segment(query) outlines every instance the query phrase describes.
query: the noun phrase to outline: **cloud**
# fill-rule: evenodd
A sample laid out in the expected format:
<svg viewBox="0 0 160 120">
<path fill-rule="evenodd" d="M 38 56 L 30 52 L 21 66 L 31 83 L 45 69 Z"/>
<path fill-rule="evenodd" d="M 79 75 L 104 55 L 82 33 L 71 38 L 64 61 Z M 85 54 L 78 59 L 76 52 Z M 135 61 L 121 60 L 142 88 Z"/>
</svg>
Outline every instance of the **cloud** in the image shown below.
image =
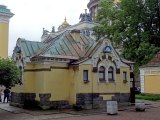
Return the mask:
<svg viewBox="0 0 160 120">
<path fill-rule="evenodd" d="M 36 41 L 40 41 L 41 39 L 42 31 L 43 27 L 48 30 L 51 31 L 51 27 L 54 26 L 56 27 L 54 28 L 58 28 L 59 24 L 60 26 L 64 20 L 65 16 L 67 17 L 67 22 L 72 25 L 73 25 L 79 22 L 79 17 L 80 13 L 84 13 L 84 9 L 88 8 L 87 7 L 87 3 L 90 1 L 88 0 L 40 0 L 0 0 L 0 3 L 7 6 L 15 15 L 10 19 L 9 36 L 9 56 L 11 56 L 17 40 L 19 38 L 24 38 L 27 40 Z"/>
</svg>

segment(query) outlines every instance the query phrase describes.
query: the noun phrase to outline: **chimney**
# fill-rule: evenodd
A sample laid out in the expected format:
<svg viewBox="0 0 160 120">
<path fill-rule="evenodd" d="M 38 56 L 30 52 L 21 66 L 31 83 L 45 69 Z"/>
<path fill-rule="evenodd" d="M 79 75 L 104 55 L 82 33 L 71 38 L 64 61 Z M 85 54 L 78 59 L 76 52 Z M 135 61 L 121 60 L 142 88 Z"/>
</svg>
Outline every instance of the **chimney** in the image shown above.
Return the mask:
<svg viewBox="0 0 160 120">
<path fill-rule="evenodd" d="M 76 42 L 80 42 L 80 30 L 74 29 L 75 30 L 71 30 L 71 34 L 73 38 Z"/>
</svg>

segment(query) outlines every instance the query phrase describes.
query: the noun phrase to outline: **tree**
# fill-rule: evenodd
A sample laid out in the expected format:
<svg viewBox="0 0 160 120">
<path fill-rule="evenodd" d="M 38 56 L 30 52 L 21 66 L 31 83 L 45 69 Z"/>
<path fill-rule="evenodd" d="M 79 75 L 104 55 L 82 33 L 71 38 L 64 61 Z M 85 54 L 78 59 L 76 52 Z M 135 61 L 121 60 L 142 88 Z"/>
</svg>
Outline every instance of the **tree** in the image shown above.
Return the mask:
<svg viewBox="0 0 160 120">
<path fill-rule="evenodd" d="M 4 59 L 0 58 L 0 85 L 3 85 L 7 87 L 12 86 L 19 82 L 19 78 L 20 78 L 22 73 L 20 69 L 16 66 L 16 64 L 13 59 L 7 58 L 8 59 Z"/>
<path fill-rule="evenodd" d="M 120 0 L 122 1 L 117 3 L 117 4 L 113 3 L 113 0 L 101 0 L 101 1 L 99 5 L 100 9 L 98 10 L 98 14 L 95 21 L 99 22 L 99 25 L 94 27 L 94 30 L 97 36 L 105 35 L 107 37 L 113 42 L 117 45 L 123 45 L 124 48 L 122 52 L 122 57 L 129 60 L 136 62 L 134 71 L 137 73 L 138 69 L 138 67 L 147 63 L 155 54 L 159 49 L 160 47 L 160 0 Z M 107 24 L 110 23 L 111 21 L 111 24 Z"/>
</svg>

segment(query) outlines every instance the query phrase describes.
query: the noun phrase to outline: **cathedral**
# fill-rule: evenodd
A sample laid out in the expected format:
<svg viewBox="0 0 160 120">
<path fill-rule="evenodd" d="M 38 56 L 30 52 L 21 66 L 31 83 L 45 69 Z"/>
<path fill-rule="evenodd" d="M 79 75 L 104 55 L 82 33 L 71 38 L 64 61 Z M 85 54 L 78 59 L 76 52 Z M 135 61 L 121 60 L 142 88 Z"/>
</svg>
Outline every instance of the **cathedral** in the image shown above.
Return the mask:
<svg viewBox="0 0 160 120">
<path fill-rule="evenodd" d="M 97 14 L 98 4 L 99 0 L 90 0 L 87 6 L 88 6 L 90 12 L 88 13 L 86 9 L 85 12 L 80 14 L 80 19 L 78 23 L 74 25 L 70 25 L 65 16 L 64 22 L 58 27 L 58 31 L 57 32 L 53 26 L 51 31 L 47 31 L 44 27 L 40 42 L 27 40 L 23 38 L 18 38 L 13 51 L 13 57 L 16 62 L 17 66 L 21 69 L 23 73 L 19 80 L 19 83 L 12 87 L 12 95 L 10 105 L 20 106 L 21 107 L 25 105 L 25 103 L 38 103 L 37 105 L 43 109 L 47 109 L 54 108 L 61 109 L 70 108 L 75 104 L 79 105 L 84 109 L 102 108 L 106 106 L 106 100 L 113 100 L 118 101 L 119 104 L 124 103 L 129 103 L 131 98 L 130 91 L 130 79 L 133 79 L 133 66 L 134 62 L 122 59 L 116 51 L 112 44 L 110 40 L 104 37 L 96 41 L 94 36 L 93 27 L 99 24 L 94 22 L 93 17 Z"/>
<path fill-rule="evenodd" d="M 100 0 L 89 0 L 89 4 L 88 2 L 87 6 L 89 10 L 89 11 L 93 17 L 93 18 L 97 15 L 98 9 L 98 5 L 100 2 Z M 114 0 L 114 3 L 116 3 L 120 1 L 121 0 Z"/>
</svg>

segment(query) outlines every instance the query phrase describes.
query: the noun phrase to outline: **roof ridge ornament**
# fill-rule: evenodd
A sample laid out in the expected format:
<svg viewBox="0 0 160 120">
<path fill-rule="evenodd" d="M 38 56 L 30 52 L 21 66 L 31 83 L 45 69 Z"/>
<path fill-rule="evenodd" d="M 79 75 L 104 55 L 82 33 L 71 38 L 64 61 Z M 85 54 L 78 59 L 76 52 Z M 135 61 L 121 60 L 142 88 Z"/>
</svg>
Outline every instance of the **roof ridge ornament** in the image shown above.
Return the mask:
<svg viewBox="0 0 160 120">
<path fill-rule="evenodd" d="M 46 31 L 44 27 L 43 29 L 43 33 L 42 36 L 48 35 L 49 31 L 47 29 Z"/>
</svg>

